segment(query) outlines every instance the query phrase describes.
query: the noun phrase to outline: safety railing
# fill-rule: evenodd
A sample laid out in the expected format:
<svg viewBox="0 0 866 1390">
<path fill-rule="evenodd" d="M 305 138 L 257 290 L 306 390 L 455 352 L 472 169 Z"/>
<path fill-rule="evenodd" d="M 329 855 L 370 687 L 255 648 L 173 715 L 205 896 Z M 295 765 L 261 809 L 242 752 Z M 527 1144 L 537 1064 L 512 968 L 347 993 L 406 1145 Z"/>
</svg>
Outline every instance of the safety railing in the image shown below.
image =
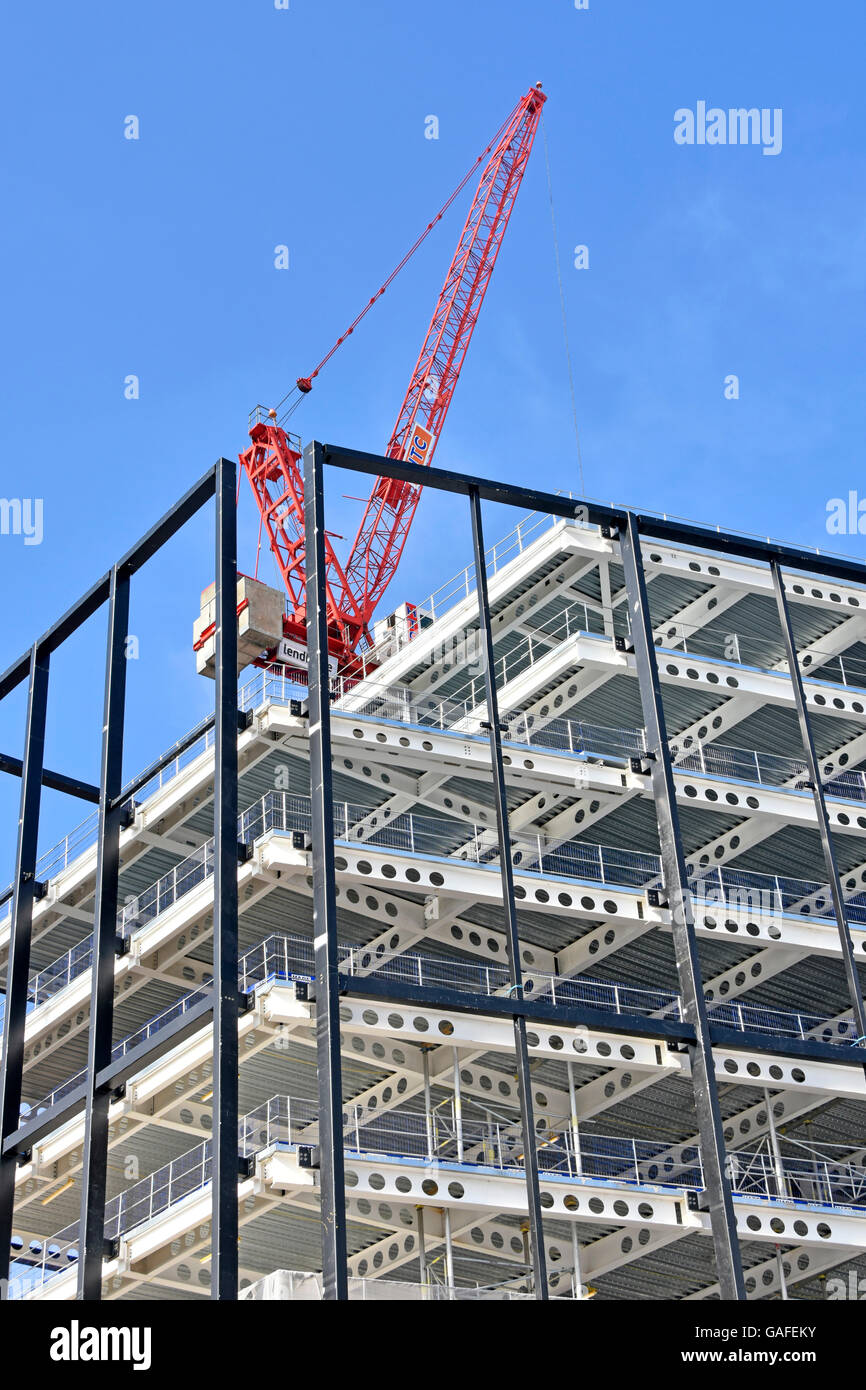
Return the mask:
<svg viewBox="0 0 866 1390">
<path fill-rule="evenodd" d="M 710 1000 L 707 1005 L 710 1022 L 744 1032 L 764 1033 L 774 1036 L 810 1039 L 849 1046 L 860 1041 L 857 1026 L 853 1018 L 829 1019 L 824 1016 L 795 1011 L 781 1010 L 737 1000 Z"/>
<path fill-rule="evenodd" d="M 35 1007 L 46 1002 L 81 974 L 90 969 L 92 961 L 92 937 L 87 937 L 56 960 L 31 976 L 28 987 L 28 1002 Z"/>
<path fill-rule="evenodd" d="M 318 1105 L 315 1101 L 286 1096 L 275 1096 L 242 1118 L 239 1127 L 239 1151 L 243 1156 L 249 1157 L 268 1148 L 303 1143 L 313 1144 L 317 1142 L 318 1128 Z"/>
<path fill-rule="evenodd" d="M 603 625 L 602 617 L 583 601 L 575 600 L 565 606 L 556 617 L 540 625 L 530 634 L 525 634 L 494 662 L 494 678 L 500 688 L 526 670 L 568 638 L 588 633 L 601 633 Z M 470 633 L 451 654 L 453 663 L 465 673 L 462 683 L 452 691 L 444 706 L 451 712 L 451 724 L 457 722 L 453 712 L 464 706 L 464 714 L 458 717 L 467 719 L 486 700 L 483 657 L 477 633 Z M 336 678 L 331 690 L 338 702 L 352 692 L 351 710 L 356 710 L 360 695 L 366 696 L 368 687 L 366 680 L 360 693 L 356 677 Z"/>
<path fill-rule="evenodd" d="M 37 862 L 36 877 L 41 881 L 48 881 L 63 872 L 88 849 L 97 842 L 98 814 L 93 812 L 67 835 L 41 855 Z M 136 794 L 136 801 L 145 801 L 173 780 L 184 769 L 213 746 L 214 736 L 212 728 L 179 754 L 150 779 Z M 128 786 L 132 786 L 135 779 L 130 779 Z"/>
<path fill-rule="evenodd" d="M 423 988 L 440 988 L 491 996 L 510 993 L 510 975 L 506 965 L 408 951 L 390 956 L 381 944 L 376 948 L 339 944 L 338 967 L 341 972 L 354 977 L 373 976 Z M 554 1006 L 592 1008 L 613 1014 L 683 1019 L 680 994 L 660 988 L 646 989 L 625 983 L 584 976 L 566 977 L 527 968 L 522 987 L 526 998 L 547 997 Z M 861 1042 L 853 1019 L 842 1017 L 829 1019 L 824 1016 L 774 1009 L 744 1001 L 709 1001 L 708 1006 L 711 1021 L 742 1032 L 760 1032 L 781 1037 L 812 1038 L 848 1046 Z M 273 934 L 248 949 L 239 959 L 239 990 L 246 994 L 271 981 L 314 981 L 315 973 L 312 938 L 289 934 Z M 209 993 L 209 979 L 115 1044 L 111 1058 L 118 1059 L 194 1008 Z M 85 1072 L 80 1070 L 36 1103 L 22 1105 L 21 1121 L 60 1102 L 84 1080 Z"/>
<path fill-rule="evenodd" d="M 623 759 L 646 754 L 646 736 L 642 727 L 610 726 L 561 717 L 547 719 L 519 710 L 504 715 L 503 741 L 591 757 Z M 476 711 L 483 681 L 479 674 L 468 699 L 452 694 L 446 697 L 416 692 L 402 685 L 378 685 L 369 677 L 365 682 L 363 703 L 353 702 L 352 717 L 370 716 L 443 731 L 460 730 Z M 674 737 L 670 742 L 670 753 L 677 769 L 770 786 L 783 786 L 809 776 L 805 760 L 732 746 L 692 742 L 682 747 Z M 243 708 L 255 708 L 268 701 L 286 703 L 297 697 L 297 689 L 281 672 L 263 672 L 243 688 Z M 843 771 L 830 776 L 823 785 L 827 796 L 866 801 L 866 771 Z M 334 713 L 341 713 L 338 701 Z"/>
<path fill-rule="evenodd" d="M 154 1036 L 171 1023 L 187 1014 L 206 998 L 209 992 L 209 984 L 207 983 L 185 995 L 179 1000 L 164 1009 L 150 1020 L 113 1045 L 110 1059 L 114 1062 L 127 1055 L 136 1047 Z M 22 1106 L 21 1116 L 23 1120 L 57 1104 L 77 1088 L 86 1079 L 86 1069 L 81 1069 L 35 1104 Z"/>
<path fill-rule="evenodd" d="M 531 634 L 524 635 L 505 652 L 494 660 L 493 677 L 498 689 L 504 687 L 572 637 L 589 634 L 600 635 L 603 630 L 603 620 L 600 614 L 589 608 L 585 602 L 575 600 L 564 607 L 555 617 L 538 626 Z M 466 701 L 475 712 L 486 703 L 485 676 L 480 660 L 467 663 L 468 673 L 457 688 L 449 692 L 449 697 L 457 701 Z"/>
<path fill-rule="evenodd" d="M 729 911 L 739 910 L 766 917 L 784 914 L 823 919 L 834 916 L 832 899 L 828 885 L 784 875 L 772 875 L 724 866 L 691 871 L 689 878 L 690 887 L 702 905 Z M 845 915 L 850 926 L 866 926 L 866 894 L 860 892 L 846 901 Z"/>
<path fill-rule="evenodd" d="M 851 1160 L 849 1151 L 840 1145 L 822 1145 L 820 1149 L 801 1154 L 780 1153 L 779 1158 L 768 1152 L 731 1152 L 727 1158 L 728 1171 L 734 1191 L 742 1195 L 764 1198 L 799 1201 L 833 1207 L 866 1207 L 866 1167 Z"/>
<path fill-rule="evenodd" d="M 350 1105 L 343 1113 L 347 1187 L 358 1183 L 351 1161 L 378 1158 L 416 1159 L 442 1164 L 518 1173 L 524 1168 L 525 1152 L 520 1124 L 489 1110 L 483 1119 L 463 1119 L 455 1104 L 418 1113 L 385 1112 L 368 1119 L 369 1111 Z M 534 1137 L 539 1169 L 546 1176 L 630 1186 L 699 1191 L 705 1186 L 699 1145 L 686 1144 L 674 1149 L 657 1141 L 594 1133 L 564 1117 L 546 1117 L 544 1128 Z M 727 1155 L 726 1168 L 734 1194 L 771 1200 L 802 1201 L 827 1207 L 866 1207 L 866 1168 L 840 1146 L 825 1145 L 793 1154 L 735 1151 Z M 104 1233 L 109 1240 L 126 1235 L 205 1187 L 211 1176 L 211 1143 L 208 1138 L 108 1202 Z M 238 1121 L 239 1154 L 250 1157 L 270 1149 L 318 1142 L 317 1102 L 286 1096 L 274 1096 Z M 25 1297 L 78 1259 L 78 1222 L 43 1242 L 36 1240 L 30 1246 L 31 1266 L 21 1280 L 12 1281 L 11 1297 Z"/>
<path fill-rule="evenodd" d="M 703 773 L 709 776 L 716 776 L 766 785 L 779 786 L 796 778 L 808 778 L 808 770 L 805 761 L 714 744 L 696 746 L 686 751 L 679 749 L 674 739 L 671 745 L 671 754 L 677 770 Z"/>
<path fill-rule="evenodd" d="M 443 988 L 493 996 L 510 992 L 510 976 L 507 965 L 468 961 L 441 956 L 429 956 L 409 951 L 378 960 L 376 951 L 361 946 L 349 947 L 340 947 L 339 969 L 347 974 L 363 976 L 368 974 L 423 988 Z M 552 1004 L 567 1007 L 588 1007 L 618 1014 L 654 1015 L 664 1010 L 667 1017 L 681 1019 L 681 1003 L 679 995 L 669 990 L 639 988 L 626 984 L 579 976 L 565 977 L 525 968 L 523 986 L 525 997 L 547 996 Z"/>
<path fill-rule="evenodd" d="M 519 710 L 506 716 L 505 742 L 544 747 L 575 755 L 619 760 L 641 755 L 647 750 L 643 729 L 607 726 L 564 718 L 545 720 Z M 453 693 L 447 697 L 421 696 L 403 686 L 377 686 L 366 681 L 364 702 L 351 710 L 354 715 L 371 715 L 416 725 L 463 732 L 484 699 L 483 676 L 473 673 L 463 685 L 464 695 Z M 677 769 L 777 787 L 809 776 L 804 760 L 714 744 L 680 747 L 674 738 L 670 748 Z M 96 842 L 97 819 L 95 812 L 39 858 L 36 875 L 43 881 L 55 877 Z M 286 703 L 297 698 L 297 686 L 279 671 L 262 671 L 239 690 L 239 709 L 252 710 L 267 702 Z M 209 730 L 151 779 L 138 794 L 143 802 L 171 781 L 185 768 L 213 746 L 213 730 Z M 506 681 L 551 648 L 543 626 L 537 638 L 527 637 L 496 662 L 499 680 Z M 826 780 L 825 791 L 830 797 L 866 801 L 866 772 L 844 770 Z M 550 635 L 560 638 L 575 630 L 591 630 L 592 621 L 585 603 L 570 604 L 552 623 Z M 8 916 L 12 905 L 8 900 L 0 909 L 0 923 Z"/>
<path fill-rule="evenodd" d="M 338 948 L 339 971 L 352 976 L 371 975 L 429 988 L 440 987 L 477 994 L 495 995 L 509 992 L 508 967 L 408 952 L 383 960 L 377 951 L 341 943 Z M 566 978 L 542 972 L 526 972 L 523 985 L 526 997 L 548 996 L 553 1004 L 590 1007 L 619 1014 L 653 1015 L 663 1011 L 666 1018 L 682 1018 L 680 995 L 663 989 L 642 989 L 627 984 L 584 977 Z M 312 938 L 289 934 L 272 934 L 243 953 L 239 961 L 239 991 L 246 994 L 271 981 L 313 981 L 315 974 Z M 209 994 L 210 979 L 113 1045 L 112 1060 L 117 1060 L 191 1010 Z M 37 1102 L 22 1105 L 22 1121 L 60 1102 L 80 1085 L 87 1073 L 81 1069 Z"/>
<path fill-rule="evenodd" d="M 866 772 L 857 770 L 841 772 L 824 783 L 824 790 L 826 795 L 845 799 L 866 800 Z"/>
<path fill-rule="evenodd" d="M 776 640 L 734 632 L 717 632 L 701 627 L 694 628 L 674 621 L 663 625 L 663 631 L 656 645 L 660 651 L 693 656 L 766 671 L 788 670 L 781 632 Z M 819 646 L 813 651 L 799 654 L 799 665 L 802 675 L 833 685 L 842 685 L 857 689 L 866 688 L 866 660 L 860 657 L 822 654 Z"/>
<path fill-rule="evenodd" d="M 503 742 L 548 748 L 559 752 L 620 760 L 643 753 L 646 747 L 644 730 L 637 728 L 619 728 L 566 718 L 543 720 L 531 714 L 517 711 L 504 716 Z M 407 724 L 423 729 L 432 728 L 446 732 L 454 730 L 472 716 L 475 707 L 470 699 L 437 698 L 428 694 L 419 694 L 404 686 L 394 685 L 377 687 L 368 680 L 365 684 L 365 701 L 351 710 L 352 718 L 368 716 Z"/>
<path fill-rule="evenodd" d="M 334 834 L 337 841 L 449 861 L 495 868 L 498 861 L 498 842 L 490 827 L 469 822 L 404 813 L 388 818 L 386 813 L 344 801 L 334 804 Z M 661 881 L 661 861 L 659 855 L 590 843 L 548 841 L 543 835 L 511 837 L 511 857 L 516 870 L 546 878 L 577 880 L 614 888 L 643 888 Z M 834 914 L 828 885 L 790 877 L 715 866 L 692 871 L 689 882 L 698 903 L 720 910 L 741 910 L 765 916 L 790 914 L 824 919 Z M 121 909 L 119 930 L 126 937 L 162 914 L 213 875 L 213 847 L 210 841 Z M 311 799 L 286 792 L 270 792 L 239 818 L 238 837 L 249 845 L 270 831 L 311 833 Z M 90 937 L 31 978 L 29 998 L 34 1005 L 47 1001 L 90 967 Z M 858 893 L 845 904 L 849 925 L 866 927 L 866 895 Z"/>
<path fill-rule="evenodd" d="M 501 1170 L 522 1169 L 526 1158 L 519 1121 L 510 1122 L 491 1112 L 486 1120 L 462 1120 L 450 1109 L 433 1109 L 429 1115 L 386 1112 L 361 1126 L 362 1112 L 343 1115 L 350 1154 L 419 1158 L 440 1163 L 471 1164 Z M 546 1118 L 544 1132 L 536 1137 L 539 1168 L 545 1173 L 574 1178 L 605 1180 L 631 1185 L 668 1185 L 662 1160 L 663 1146 L 652 1141 L 580 1132 L 577 1136 L 567 1118 Z M 704 1186 L 698 1146 L 689 1146 L 683 1153 L 674 1184 L 678 1189 Z"/>
<path fill-rule="evenodd" d="M 409 951 L 388 957 L 383 948 L 338 945 L 338 969 L 351 976 L 373 976 L 423 988 L 443 988 L 491 996 L 510 993 L 508 966 L 424 954 Z M 625 983 L 583 976 L 565 977 L 530 969 L 524 974 L 523 989 L 526 998 L 548 997 L 554 1006 L 594 1008 L 609 1013 L 681 1020 L 683 1016 L 680 994 L 670 990 L 641 988 Z M 775 1009 L 742 1001 L 708 1000 L 710 1021 L 745 1033 L 758 1032 L 783 1038 L 813 1039 L 848 1046 L 861 1043 L 854 1019 Z M 312 939 L 288 934 L 274 934 L 245 951 L 239 962 L 239 989 L 244 994 L 272 981 L 314 981 L 315 973 Z M 168 1007 L 113 1046 L 112 1059 L 118 1059 L 192 1009 L 208 994 L 209 981 Z M 82 1082 L 86 1073 L 82 1069 L 36 1103 L 22 1105 L 22 1121 L 60 1102 Z"/>
<path fill-rule="evenodd" d="M 209 1138 L 157 1170 L 108 1202 L 106 1206 L 105 1235 L 109 1240 L 125 1235 L 206 1186 L 211 1176 L 211 1142 Z M 240 1119 L 238 1129 L 239 1154 L 250 1156 L 272 1146 L 308 1142 L 310 1128 L 316 1129 L 317 1111 L 314 1102 L 278 1095 Z M 76 1222 L 44 1242 L 34 1241 L 30 1248 L 31 1266 L 20 1279 L 10 1284 L 11 1297 L 23 1297 L 78 1260 L 79 1226 Z"/>
<path fill-rule="evenodd" d="M 313 944 L 312 939 L 288 934 L 273 934 L 243 953 L 239 962 L 239 988 L 242 993 L 248 993 L 264 983 L 274 980 L 312 980 L 315 974 Z"/>
<path fill-rule="evenodd" d="M 311 983 L 314 977 L 313 945 L 311 939 L 294 936 L 274 934 L 245 951 L 239 959 L 238 979 L 240 992 L 248 993 L 269 980 L 303 980 Z M 210 978 L 162 1011 L 113 1045 L 112 1060 L 117 1060 L 127 1055 L 138 1045 L 157 1035 L 164 1028 L 187 1014 L 208 996 L 212 982 Z M 37 1102 L 24 1104 L 21 1110 L 22 1121 L 60 1102 L 80 1085 L 86 1076 L 86 1071 L 81 1069 Z M 352 948 L 341 948 L 345 957 Z"/>
<path fill-rule="evenodd" d="M 804 760 L 738 748 L 711 744 L 694 746 L 687 750 L 678 748 L 674 739 L 671 745 L 671 754 L 678 771 L 690 771 L 764 785 L 781 787 L 798 779 L 805 785 L 809 776 L 809 770 Z M 866 773 L 859 771 L 845 771 L 829 778 L 824 784 L 825 795 L 845 799 L 866 800 Z"/>
<path fill-rule="evenodd" d="M 547 513 L 530 513 L 523 517 L 507 535 L 485 551 L 485 567 L 488 578 L 492 578 L 509 563 L 517 557 L 544 532 L 562 523 L 564 519 Z M 452 608 L 472 595 L 475 590 L 475 570 L 472 564 L 464 568 L 417 605 L 417 611 L 432 620 L 439 619 Z M 362 659 L 373 667 L 382 660 L 382 654 L 390 655 L 396 650 L 395 641 L 402 647 L 411 639 L 408 633 L 395 637 L 394 633 L 389 633 L 388 638 L 362 653 Z M 572 497 L 572 492 L 560 492 L 556 495 Z"/>
<path fill-rule="evenodd" d="M 13 1239 L 12 1244 L 13 1262 L 18 1255 L 26 1266 L 9 1281 L 9 1298 L 13 1300 L 23 1299 L 77 1262 L 79 1257 L 78 1222 L 53 1237 L 43 1240 L 35 1238 L 30 1241 L 26 1253 L 22 1241 Z"/>
<path fill-rule="evenodd" d="M 527 1301 L 533 1297 L 530 1293 L 518 1291 L 507 1282 L 490 1285 L 456 1285 L 445 1282 L 412 1282 L 390 1278 L 368 1278 L 350 1275 L 347 1281 L 349 1301 L 399 1302 L 422 1301 Z M 322 1272 L 286 1270 L 278 1270 L 240 1291 L 239 1298 L 246 1301 L 317 1301 L 323 1298 L 324 1286 Z M 434 1275 L 433 1267 L 439 1256 L 432 1256 L 428 1268 L 428 1276 Z M 358 1268 L 369 1268 L 363 1257 L 358 1263 Z"/>
</svg>

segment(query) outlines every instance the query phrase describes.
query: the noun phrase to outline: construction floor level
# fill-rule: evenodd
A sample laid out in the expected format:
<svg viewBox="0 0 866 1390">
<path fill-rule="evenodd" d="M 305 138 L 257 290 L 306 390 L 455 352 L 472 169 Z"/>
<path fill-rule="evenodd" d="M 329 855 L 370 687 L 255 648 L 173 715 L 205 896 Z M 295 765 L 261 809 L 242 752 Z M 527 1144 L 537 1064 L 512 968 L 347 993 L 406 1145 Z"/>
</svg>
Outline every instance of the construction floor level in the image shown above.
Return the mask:
<svg viewBox="0 0 866 1390">
<path fill-rule="evenodd" d="M 849 980 L 866 966 L 866 582 L 780 567 L 800 670 L 793 679 L 771 567 L 739 553 L 643 537 L 641 562 L 667 739 L 664 759 L 649 733 L 622 533 L 590 520 L 533 514 L 487 551 L 487 585 L 522 980 L 531 1116 L 548 1296 L 608 1300 L 716 1299 L 721 1293 L 707 1128 L 697 1111 L 696 1061 L 673 918 L 676 903 L 659 831 L 658 769 L 669 765 L 691 903 L 693 937 L 711 1039 L 709 1089 L 718 1108 L 729 1208 L 747 1298 L 817 1299 L 866 1258 L 866 1051 Z M 486 661 L 473 566 L 419 607 L 426 625 L 394 626 L 363 679 L 332 692 L 330 739 L 339 973 L 353 982 L 340 1001 L 342 1136 L 350 1297 L 537 1298 L 515 1011 L 497 818 Z M 109 1098 L 103 1299 L 185 1299 L 210 1297 L 213 1032 L 206 1006 L 212 977 L 214 733 L 210 729 L 136 793 L 120 834 L 118 949 L 114 957 L 113 1057 L 134 1060 Z M 238 1209 L 240 1290 L 276 1273 L 282 1297 L 317 1296 L 323 1266 L 314 940 L 310 720 L 306 694 L 278 672 L 248 669 L 238 695 L 239 926 Z M 40 1118 L 39 1136 L 16 1156 L 11 1298 L 75 1298 L 86 1113 L 63 1108 L 88 1062 L 97 812 L 39 860 L 32 923 L 20 1124 Z M 800 733 L 798 679 L 821 772 L 816 788 Z M 824 808 L 845 905 L 840 923 L 821 831 Z M 135 1067 L 135 1050 L 169 1028 L 172 1045 Z M 13 900 L 0 920 L 0 951 L 7 960 Z"/>
</svg>

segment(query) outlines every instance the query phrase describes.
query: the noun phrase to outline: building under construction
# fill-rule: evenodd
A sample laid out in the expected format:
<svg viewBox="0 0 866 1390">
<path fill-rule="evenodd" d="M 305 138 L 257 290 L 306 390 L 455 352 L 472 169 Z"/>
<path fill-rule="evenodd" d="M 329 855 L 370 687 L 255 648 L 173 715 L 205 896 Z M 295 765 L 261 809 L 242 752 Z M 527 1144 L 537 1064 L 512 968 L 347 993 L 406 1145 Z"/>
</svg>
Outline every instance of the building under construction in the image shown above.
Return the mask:
<svg viewBox="0 0 866 1390">
<path fill-rule="evenodd" d="M 531 494 L 431 470 L 430 486 L 448 488 L 473 521 L 476 562 L 416 609 L 425 621 L 386 627 L 367 673 L 342 685 L 328 674 L 324 571 L 310 563 L 310 694 L 270 669 L 235 687 L 232 464 L 222 463 L 162 526 L 164 535 L 217 487 L 226 625 L 217 634 L 217 715 L 123 789 L 17 882 L 16 913 L 0 926 L 4 954 L 30 936 L 20 1118 L 3 1143 L 14 1298 L 76 1297 L 154 1298 L 230 1296 L 233 1280 L 256 1296 L 669 1299 L 822 1297 L 824 1279 L 843 1275 L 866 1243 L 862 992 L 856 967 L 866 945 L 866 647 L 866 576 L 860 564 L 552 496 L 490 548 L 480 526 L 484 498 L 527 506 Z M 39 766 L 38 731 L 50 650 L 77 620 L 75 609 L 32 653 L 23 797 L 64 780 Z M 311 445 L 306 458 L 310 556 L 322 531 L 320 474 L 325 464 L 402 474 L 406 464 Z M 87 606 L 107 599 L 122 629 L 117 574 L 142 559 L 134 552 Z M 109 899 L 112 821 L 119 851 L 116 909 Z M 109 1027 L 110 1059 L 95 1069 L 94 1040 Z M 3 692 L 29 673 L 23 660 L 4 677 Z M 7 1083 L 16 1048 L 7 1008 Z M 84 1235 L 94 1212 L 100 1239 Z"/>
<path fill-rule="evenodd" d="M 816 1299 L 854 1267 L 866 1243 L 866 1015 L 860 969 L 866 944 L 866 565 L 845 559 L 430 466 L 539 123 L 545 96 L 531 87 L 481 157 L 481 179 L 385 453 L 298 442 L 286 421 L 336 347 L 278 408 L 256 411 L 241 459 L 282 587 L 238 574 L 235 463 L 223 458 L 0 678 L 0 699 L 29 682 L 23 758 L 2 754 L 0 768 L 22 781 L 14 879 L 0 899 L 5 1008 L 0 1096 L 0 1296 L 24 1299 Z M 131 780 L 122 775 L 130 588 L 139 569 L 215 498 L 215 573 L 193 633 L 198 670 L 215 682 L 215 712 Z M 51 656 L 103 607 L 108 628 L 100 780 L 91 785 L 44 764 Z M 472 541 L 472 563 L 439 592 L 380 616 L 423 487 L 445 492 Z M 347 563 L 337 559 L 325 518 L 325 476 L 365 476 L 373 488 Z M 39 814 L 43 786 L 96 807 L 62 842 L 40 855 Z M 483 504 L 510 507 L 512 530 L 490 546 Z"/>
</svg>

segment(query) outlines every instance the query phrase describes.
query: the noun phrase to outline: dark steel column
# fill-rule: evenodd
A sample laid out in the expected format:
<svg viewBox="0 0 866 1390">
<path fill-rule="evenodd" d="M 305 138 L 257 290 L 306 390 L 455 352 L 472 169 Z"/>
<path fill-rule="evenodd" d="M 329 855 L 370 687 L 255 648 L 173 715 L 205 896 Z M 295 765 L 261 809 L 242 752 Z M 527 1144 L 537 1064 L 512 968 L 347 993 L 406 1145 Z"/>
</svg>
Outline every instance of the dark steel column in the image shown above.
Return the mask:
<svg viewBox="0 0 866 1390">
<path fill-rule="evenodd" d="M 80 1257 L 77 1269 L 77 1297 L 81 1300 L 101 1299 L 108 1147 L 109 1088 L 97 1084 L 97 1074 L 111 1062 L 116 949 L 120 834 L 123 815 L 123 805 L 113 805 L 121 792 L 126 679 L 126 649 L 129 609 L 129 576 L 113 567 L 110 578 L 107 645 L 97 841 L 97 852 L 86 1085 L 85 1126 L 79 1235 Z"/>
<path fill-rule="evenodd" d="M 808 766 L 822 847 L 839 937 L 849 995 L 860 1039 L 866 1037 L 866 1015 L 854 953 L 847 920 L 846 907 L 834 849 L 822 782 L 820 764 L 815 748 L 790 615 L 781 569 L 777 561 L 772 561 L 770 566 L 801 736 Z"/>
<path fill-rule="evenodd" d="M 498 699 L 495 680 L 494 655 L 486 571 L 480 496 L 476 487 L 469 490 L 477 593 L 483 652 L 488 728 L 491 758 L 511 991 L 514 998 L 523 999 L 522 977 L 517 912 L 515 901 L 506 784 L 502 757 Z M 529 1217 L 534 1292 L 537 1300 L 548 1300 L 548 1293 L 543 1225 L 525 1017 L 516 1014 L 513 1023 Z"/>
<path fill-rule="evenodd" d="M 309 733 L 311 784 L 313 885 L 313 922 L 316 986 L 316 1026 L 319 1122 L 321 1220 L 324 1299 L 348 1299 L 338 975 L 330 713 L 323 475 L 324 449 L 315 442 L 304 450 L 305 544 L 307 620 L 309 655 Z"/>
<path fill-rule="evenodd" d="M 0 1067 L 0 1151 L 8 1137 L 18 1129 L 21 1104 L 25 1030 L 33 909 L 35 899 L 38 834 L 43 769 L 49 671 L 49 657 L 34 646 L 31 650 L 24 750 L 10 939 L 8 957 L 2 1060 Z M 0 1157 L 0 1300 L 7 1297 L 14 1209 L 17 1154 L 9 1153 Z"/>
<path fill-rule="evenodd" d="M 211 1298 L 224 1301 L 237 1300 L 238 1266 L 238 925 L 237 577 L 236 463 L 221 457 L 216 464 L 216 518 L 214 819 L 213 1054 L 213 1130 L 211 1144 L 212 1201 L 211 1259 Z"/>
<path fill-rule="evenodd" d="M 685 1018 L 695 1028 L 696 1042 L 689 1048 L 695 1104 L 718 1279 L 722 1299 L 737 1300 L 746 1298 L 730 1183 L 725 1172 L 725 1146 L 694 924 L 693 909 L 683 850 L 637 521 L 630 512 L 619 534 L 642 708 L 650 758 L 651 785 L 658 825 L 665 890 L 670 907 L 674 947 Z"/>
</svg>

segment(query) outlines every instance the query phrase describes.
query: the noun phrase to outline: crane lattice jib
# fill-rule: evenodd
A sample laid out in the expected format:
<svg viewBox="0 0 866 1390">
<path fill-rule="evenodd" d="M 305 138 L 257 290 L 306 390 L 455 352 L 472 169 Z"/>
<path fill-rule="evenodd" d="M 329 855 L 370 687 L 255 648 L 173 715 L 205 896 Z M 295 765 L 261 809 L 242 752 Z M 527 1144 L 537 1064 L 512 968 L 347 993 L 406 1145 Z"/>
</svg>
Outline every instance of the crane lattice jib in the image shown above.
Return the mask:
<svg viewBox="0 0 866 1390">
<path fill-rule="evenodd" d="M 491 149 L 386 451 L 387 456 L 419 463 L 419 474 L 432 460 L 529 156 L 546 96 L 534 87 L 518 102 Z M 377 478 L 345 568 L 341 566 L 329 538 L 325 536 L 326 584 L 330 650 L 343 661 L 351 661 L 359 647 L 370 643 L 369 627 L 374 611 L 397 567 L 420 498 L 421 484 Z M 303 640 L 306 621 L 303 486 L 299 443 L 275 422 L 276 411 L 270 411 L 270 423 L 259 419 L 250 431 L 251 445 L 239 458 L 250 481 L 267 538 L 289 598 L 286 630 Z M 298 386 L 308 392 L 311 380 L 301 379 Z"/>
<path fill-rule="evenodd" d="M 478 186 L 386 451 L 389 457 L 418 461 L 419 469 L 430 464 L 463 364 L 533 143 L 546 95 L 534 87 L 518 103 L 483 171 Z M 370 619 L 397 566 L 420 498 L 421 485 L 379 478 L 369 499 L 345 572 L 354 598 Z M 423 462 L 413 457 L 413 433 L 422 425 Z"/>
</svg>

